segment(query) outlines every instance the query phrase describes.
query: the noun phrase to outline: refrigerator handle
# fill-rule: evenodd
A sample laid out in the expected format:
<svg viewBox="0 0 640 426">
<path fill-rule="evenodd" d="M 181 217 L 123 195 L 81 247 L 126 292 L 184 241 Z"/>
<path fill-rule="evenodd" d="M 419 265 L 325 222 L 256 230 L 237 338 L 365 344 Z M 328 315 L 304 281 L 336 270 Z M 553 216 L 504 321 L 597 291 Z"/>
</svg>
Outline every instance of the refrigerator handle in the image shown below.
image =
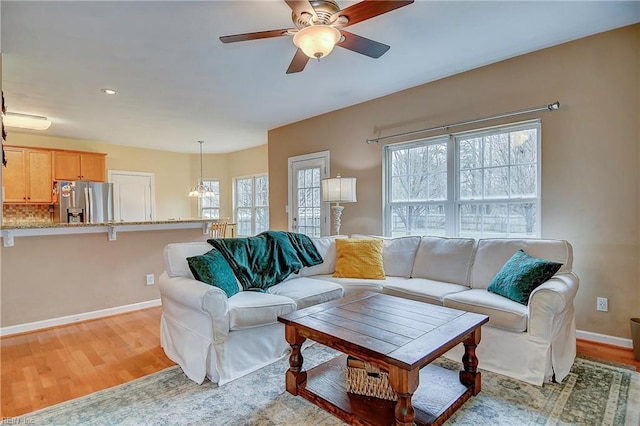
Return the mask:
<svg viewBox="0 0 640 426">
<path fill-rule="evenodd" d="M 90 223 L 94 222 L 93 221 L 93 207 L 91 203 L 92 201 L 92 190 L 89 186 L 84 188 L 85 198 L 85 222 Z"/>
</svg>

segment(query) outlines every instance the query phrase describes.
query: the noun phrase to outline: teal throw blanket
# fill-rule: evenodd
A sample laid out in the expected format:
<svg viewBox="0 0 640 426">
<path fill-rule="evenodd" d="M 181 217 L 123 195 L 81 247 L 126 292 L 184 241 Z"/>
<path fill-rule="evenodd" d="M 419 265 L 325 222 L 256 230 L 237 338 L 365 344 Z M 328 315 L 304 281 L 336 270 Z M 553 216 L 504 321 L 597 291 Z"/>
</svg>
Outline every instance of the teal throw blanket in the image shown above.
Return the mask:
<svg viewBox="0 0 640 426">
<path fill-rule="evenodd" d="M 303 234 L 280 231 L 267 231 L 253 237 L 236 238 L 210 239 L 206 240 L 223 255 L 244 289 L 262 291 L 283 281 L 292 273 L 297 273 L 305 266 L 313 266 L 324 262 L 310 238 Z"/>
</svg>

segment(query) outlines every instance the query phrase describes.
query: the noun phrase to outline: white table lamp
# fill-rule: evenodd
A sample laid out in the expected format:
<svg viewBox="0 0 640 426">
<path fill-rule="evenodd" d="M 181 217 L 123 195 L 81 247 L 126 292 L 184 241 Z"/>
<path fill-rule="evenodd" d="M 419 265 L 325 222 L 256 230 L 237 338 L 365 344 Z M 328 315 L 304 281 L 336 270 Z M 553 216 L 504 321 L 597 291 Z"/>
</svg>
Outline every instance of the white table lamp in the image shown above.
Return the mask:
<svg viewBox="0 0 640 426">
<path fill-rule="evenodd" d="M 334 233 L 335 235 L 339 235 L 341 223 L 341 215 L 344 208 L 340 203 L 349 203 L 356 202 L 356 178 L 350 177 L 342 177 L 339 175 L 335 178 L 327 178 L 322 180 L 322 202 L 337 203 L 331 207 L 333 216 L 333 221 L 332 221 Z"/>
</svg>

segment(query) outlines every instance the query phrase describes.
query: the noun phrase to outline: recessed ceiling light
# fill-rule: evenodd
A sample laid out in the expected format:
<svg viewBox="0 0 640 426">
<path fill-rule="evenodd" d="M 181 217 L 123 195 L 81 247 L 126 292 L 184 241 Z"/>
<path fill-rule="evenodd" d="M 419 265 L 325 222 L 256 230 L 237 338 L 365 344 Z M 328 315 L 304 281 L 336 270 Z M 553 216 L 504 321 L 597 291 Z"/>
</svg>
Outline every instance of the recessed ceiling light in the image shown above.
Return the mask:
<svg viewBox="0 0 640 426">
<path fill-rule="evenodd" d="M 108 95 L 116 95 L 118 92 L 116 90 L 104 88 L 105 89 L 101 89 L 102 92 Z"/>
</svg>

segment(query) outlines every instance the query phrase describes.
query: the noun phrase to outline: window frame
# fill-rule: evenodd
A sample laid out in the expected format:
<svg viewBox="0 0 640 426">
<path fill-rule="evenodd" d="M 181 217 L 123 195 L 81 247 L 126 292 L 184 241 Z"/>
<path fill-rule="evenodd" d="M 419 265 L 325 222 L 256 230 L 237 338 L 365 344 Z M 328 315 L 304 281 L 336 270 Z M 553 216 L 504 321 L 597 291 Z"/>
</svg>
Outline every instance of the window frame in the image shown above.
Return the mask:
<svg viewBox="0 0 640 426">
<path fill-rule="evenodd" d="M 234 177 L 233 180 L 233 215 L 236 225 L 237 237 L 257 235 L 257 220 L 256 209 L 266 209 L 267 215 L 267 226 L 265 230 L 269 230 L 269 224 L 270 220 L 269 213 L 269 205 L 257 205 L 256 202 L 257 197 L 256 188 L 256 179 L 261 178 L 267 178 L 267 201 L 268 203 L 269 181 L 269 177 L 267 173 Z M 242 180 L 251 180 L 251 207 L 238 206 L 238 182 Z M 239 209 L 247 209 L 250 211 L 251 221 L 251 234 L 247 235 L 243 234 L 238 214 Z"/>
<path fill-rule="evenodd" d="M 208 197 L 204 197 L 202 198 L 198 197 L 198 210 L 200 218 L 206 218 L 203 214 L 204 209 L 213 211 L 214 209 L 217 213 L 217 217 L 210 217 L 213 219 L 220 219 L 221 202 L 220 183 L 219 179 L 210 178 L 208 179 L 202 179 L 202 181 L 205 186 L 210 186 L 212 182 L 217 184 L 217 202 L 218 206 L 216 207 L 204 207 L 202 202 L 203 198 L 210 198 Z M 215 193 L 216 190 L 212 187 Z"/>
<path fill-rule="evenodd" d="M 452 133 L 392 144 L 388 144 L 383 147 L 383 168 L 382 172 L 383 186 L 382 202 L 383 232 L 385 236 L 392 236 L 392 207 L 400 205 L 414 206 L 419 205 L 444 205 L 445 216 L 444 237 L 459 237 L 461 225 L 461 209 L 462 205 L 474 204 L 485 205 L 491 204 L 508 206 L 520 202 L 533 202 L 535 207 L 535 224 L 532 234 L 526 237 L 540 238 L 541 234 L 541 222 L 542 218 L 541 209 L 542 187 L 541 183 L 542 159 L 542 132 L 540 119 L 535 119 Z M 460 192 L 461 173 L 460 166 L 460 141 L 472 137 L 484 137 L 489 135 L 516 132 L 522 130 L 536 130 L 536 197 L 517 197 L 489 198 L 484 197 L 484 189 L 482 196 L 476 199 L 460 199 Z M 393 156 L 394 151 L 438 144 L 446 142 L 447 149 L 447 200 L 427 200 L 423 202 L 394 202 L 390 201 L 393 183 L 392 178 Z M 523 238 L 520 234 L 501 238 Z M 513 167 L 510 155 L 506 168 Z M 482 167 L 478 170 L 486 170 L 483 157 Z M 488 236 L 475 236 L 474 238 L 492 238 Z M 414 232 L 406 235 L 417 235 Z M 509 184 L 511 177 L 509 173 Z"/>
</svg>

